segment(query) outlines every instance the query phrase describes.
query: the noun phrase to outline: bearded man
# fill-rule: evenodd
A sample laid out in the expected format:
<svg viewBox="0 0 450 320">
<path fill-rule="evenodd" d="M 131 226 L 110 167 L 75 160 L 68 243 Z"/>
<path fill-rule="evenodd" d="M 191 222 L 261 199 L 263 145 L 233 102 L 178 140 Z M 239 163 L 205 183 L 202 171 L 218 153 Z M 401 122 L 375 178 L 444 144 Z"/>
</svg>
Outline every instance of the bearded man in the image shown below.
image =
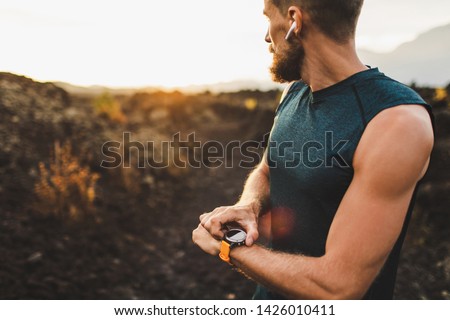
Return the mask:
<svg viewBox="0 0 450 320">
<path fill-rule="evenodd" d="M 355 48 L 355 31 L 363 0 L 265 0 L 264 14 L 268 17 L 270 26 L 266 38 L 273 56 L 272 74 L 275 81 L 289 83 L 277 110 L 268 145 L 262 161 L 249 177 L 239 202 L 231 206 L 221 207 L 200 216 L 200 224 L 193 234 L 193 241 L 207 253 L 215 255 L 232 264 L 258 283 L 254 299 L 392 299 L 399 256 L 413 207 L 418 185 L 427 170 L 434 141 L 431 109 L 417 93 L 373 68 L 366 66 L 359 60 Z M 258 238 L 258 219 L 268 210 L 272 216 L 271 240 L 268 246 L 254 243 Z M 227 226 L 237 224 L 242 230 L 234 230 L 227 237 Z"/>
</svg>

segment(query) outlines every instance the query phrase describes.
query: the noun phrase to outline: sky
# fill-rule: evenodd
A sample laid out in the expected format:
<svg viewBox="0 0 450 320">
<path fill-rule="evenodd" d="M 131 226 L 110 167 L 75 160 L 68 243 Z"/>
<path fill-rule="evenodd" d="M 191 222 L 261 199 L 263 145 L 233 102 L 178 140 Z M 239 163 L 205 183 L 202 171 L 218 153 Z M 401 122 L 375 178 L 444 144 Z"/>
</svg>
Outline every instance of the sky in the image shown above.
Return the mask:
<svg viewBox="0 0 450 320">
<path fill-rule="evenodd" d="M 0 0 L 0 70 L 25 75 L 41 81 L 63 81 L 78 85 L 102 85 L 114 87 L 136 87 L 153 86 L 174 87 L 251 79 L 270 80 L 268 69 L 272 60 L 264 39 L 268 24 L 262 13 L 264 0 L 149 0 Z M 377 52 L 388 52 L 405 42 L 413 40 L 417 35 L 438 26 L 450 23 L 450 0 L 366 0 L 357 33 L 357 47 Z"/>
</svg>

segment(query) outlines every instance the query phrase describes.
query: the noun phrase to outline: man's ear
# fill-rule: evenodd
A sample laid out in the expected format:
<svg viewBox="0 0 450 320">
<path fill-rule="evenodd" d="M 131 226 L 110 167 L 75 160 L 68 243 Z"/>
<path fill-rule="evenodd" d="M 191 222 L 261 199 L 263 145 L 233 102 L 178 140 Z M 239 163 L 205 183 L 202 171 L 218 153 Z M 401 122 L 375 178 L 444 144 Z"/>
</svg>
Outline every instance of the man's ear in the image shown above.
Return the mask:
<svg viewBox="0 0 450 320">
<path fill-rule="evenodd" d="M 288 10 L 288 13 L 290 21 L 290 25 L 292 25 L 295 21 L 296 23 L 296 27 L 293 32 L 294 32 L 297 37 L 300 33 L 302 29 L 303 25 L 303 15 L 299 7 L 295 6 L 291 6 Z"/>
</svg>

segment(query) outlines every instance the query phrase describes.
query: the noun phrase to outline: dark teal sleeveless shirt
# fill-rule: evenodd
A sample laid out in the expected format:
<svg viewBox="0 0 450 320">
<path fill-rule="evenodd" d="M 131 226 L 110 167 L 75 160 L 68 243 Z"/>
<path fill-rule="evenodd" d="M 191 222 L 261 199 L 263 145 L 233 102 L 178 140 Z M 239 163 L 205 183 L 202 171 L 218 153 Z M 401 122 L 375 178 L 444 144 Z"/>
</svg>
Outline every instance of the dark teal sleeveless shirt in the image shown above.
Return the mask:
<svg viewBox="0 0 450 320">
<path fill-rule="evenodd" d="M 300 81 L 293 83 L 277 110 L 267 149 L 267 159 L 270 169 L 270 201 L 272 217 L 272 234 L 271 247 L 276 250 L 316 257 L 324 256 L 328 232 L 338 207 L 352 180 L 354 172 L 352 166 L 354 153 L 368 123 L 380 112 L 386 109 L 400 105 L 423 105 L 431 113 L 431 108 L 415 91 L 404 85 L 387 77 L 377 69 L 370 69 L 356 74 L 345 80 L 320 91 L 312 92 L 309 86 Z M 392 299 L 399 256 L 414 202 L 414 192 L 401 235 L 382 270 L 366 294 L 364 299 Z M 258 286 L 254 299 L 283 299 L 283 297 Z"/>
</svg>

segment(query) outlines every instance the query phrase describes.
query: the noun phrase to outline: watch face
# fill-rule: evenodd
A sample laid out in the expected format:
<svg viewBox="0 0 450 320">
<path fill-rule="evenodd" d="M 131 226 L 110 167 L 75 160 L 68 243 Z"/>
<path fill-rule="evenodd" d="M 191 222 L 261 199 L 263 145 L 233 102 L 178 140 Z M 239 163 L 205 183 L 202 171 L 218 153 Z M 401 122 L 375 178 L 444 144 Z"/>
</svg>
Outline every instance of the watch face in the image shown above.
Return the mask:
<svg viewBox="0 0 450 320">
<path fill-rule="evenodd" d="M 227 240 L 228 240 L 233 243 L 240 243 L 246 240 L 246 232 L 242 230 L 238 229 L 232 229 L 228 231 L 226 235 Z"/>
</svg>

